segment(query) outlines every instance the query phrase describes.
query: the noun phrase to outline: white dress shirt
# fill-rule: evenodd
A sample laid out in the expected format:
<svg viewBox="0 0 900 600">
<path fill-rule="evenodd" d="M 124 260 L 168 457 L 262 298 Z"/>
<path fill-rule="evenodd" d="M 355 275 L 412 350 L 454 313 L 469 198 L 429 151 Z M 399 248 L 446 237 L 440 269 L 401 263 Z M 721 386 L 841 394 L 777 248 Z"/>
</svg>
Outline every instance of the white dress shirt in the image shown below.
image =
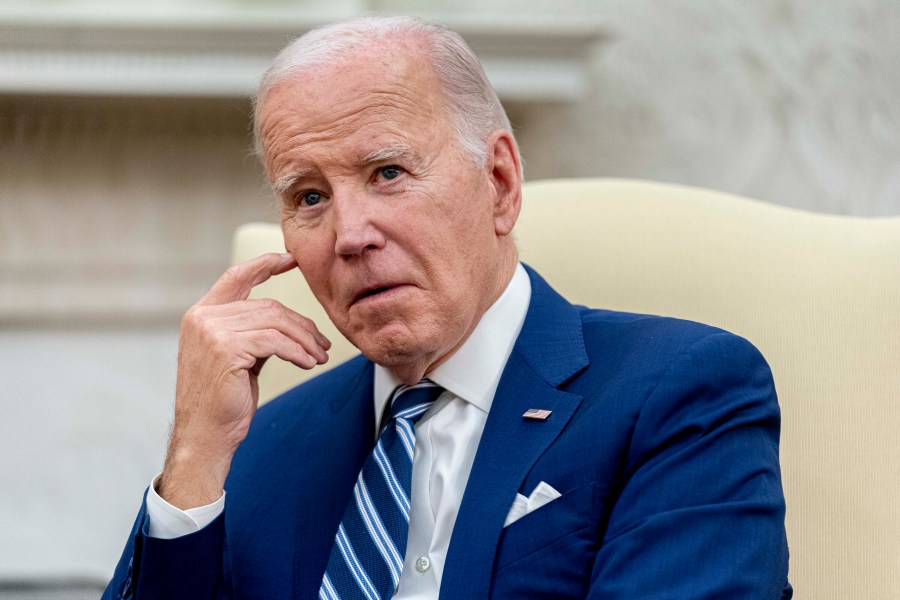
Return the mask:
<svg viewBox="0 0 900 600">
<path fill-rule="evenodd" d="M 437 599 L 452 531 L 483 429 L 502 373 L 522 326 L 530 301 L 531 289 L 529 277 L 520 263 L 505 291 L 488 310 L 467 340 L 454 354 L 426 376 L 446 390 L 415 425 L 416 437 L 413 465 L 409 533 L 404 566 L 395 596 L 399 600 Z M 150 536 L 169 539 L 197 531 L 210 523 L 224 510 L 225 494 L 213 504 L 182 511 L 169 504 L 155 492 L 155 478 L 146 497 Z M 374 379 L 374 405 L 377 431 L 379 420 L 393 391 L 400 383 L 392 373 L 376 364 Z"/>
</svg>

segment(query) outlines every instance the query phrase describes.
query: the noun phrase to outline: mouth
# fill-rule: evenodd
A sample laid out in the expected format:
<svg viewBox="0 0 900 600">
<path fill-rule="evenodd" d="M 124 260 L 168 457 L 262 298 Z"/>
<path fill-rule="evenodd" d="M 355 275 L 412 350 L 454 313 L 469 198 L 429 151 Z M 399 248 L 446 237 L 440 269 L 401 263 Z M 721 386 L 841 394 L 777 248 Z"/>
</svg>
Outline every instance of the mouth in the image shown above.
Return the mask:
<svg viewBox="0 0 900 600">
<path fill-rule="evenodd" d="M 383 297 L 390 294 L 393 291 L 403 287 L 403 284 L 379 284 L 379 285 L 366 288 L 360 291 L 352 300 L 351 305 L 355 305 L 359 302 L 378 297 Z"/>
</svg>

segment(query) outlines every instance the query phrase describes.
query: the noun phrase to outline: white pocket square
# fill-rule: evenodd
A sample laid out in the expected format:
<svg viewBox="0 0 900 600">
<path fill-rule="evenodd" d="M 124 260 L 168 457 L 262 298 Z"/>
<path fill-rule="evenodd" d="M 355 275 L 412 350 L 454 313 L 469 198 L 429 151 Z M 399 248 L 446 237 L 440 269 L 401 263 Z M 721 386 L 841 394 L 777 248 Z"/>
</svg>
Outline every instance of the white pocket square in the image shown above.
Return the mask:
<svg viewBox="0 0 900 600">
<path fill-rule="evenodd" d="M 504 527 L 506 527 L 524 516 L 561 496 L 561 493 L 545 482 L 541 481 L 532 492 L 528 498 L 518 493 L 505 520 Z"/>
</svg>

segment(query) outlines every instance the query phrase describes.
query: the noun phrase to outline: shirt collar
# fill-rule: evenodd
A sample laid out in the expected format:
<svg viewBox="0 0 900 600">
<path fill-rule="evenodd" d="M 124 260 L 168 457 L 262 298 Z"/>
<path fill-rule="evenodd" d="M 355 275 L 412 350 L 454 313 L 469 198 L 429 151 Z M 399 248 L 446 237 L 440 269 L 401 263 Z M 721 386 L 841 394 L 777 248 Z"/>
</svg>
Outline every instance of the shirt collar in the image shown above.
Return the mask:
<svg viewBox="0 0 900 600">
<path fill-rule="evenodd" d="M 518 264 L 513 276 L 503 293 L 485 313 L 469 337 L 455 353 L 426 376 L 455 395 L 487 413 L 490 409 L 501 376 L 523 324 L 531 298 L 531 282 L 523 266 Z M 376 420 L 382 415 L 391 393 L 402 382 L 386 368 L 376 364 L 374 370 L 374 399 Z"/>
</svg>

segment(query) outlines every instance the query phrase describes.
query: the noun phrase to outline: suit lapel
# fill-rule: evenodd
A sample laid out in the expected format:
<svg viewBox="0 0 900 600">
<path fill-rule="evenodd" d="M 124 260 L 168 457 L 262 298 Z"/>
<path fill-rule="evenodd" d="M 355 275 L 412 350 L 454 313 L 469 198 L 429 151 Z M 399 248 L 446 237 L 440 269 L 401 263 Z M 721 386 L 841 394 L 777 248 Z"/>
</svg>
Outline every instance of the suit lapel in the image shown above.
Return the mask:
<svg viewBox="0 0 900 600">
<path fill-rule="evenodd" d="M 501 378 L 481 439 L 454 528 L 441 585 L 441 598 L 488 598 L 493 563 L 506 514 L 532 466 L 560 434 L 580 404 L 582 397 L 557 390 L 560 385 L 588 364 L 579 312 L 554 291 L 532 270 L 528 269 L 532 284 L 532 298 L 523 328 Z M 533 408 L 553 411 L 546 421 L 526 419 L 522 413 Z"/>
<path fill-rule="evenodd" d="M 357 357 L 358 368 L 344 373 L 340 383 L 322 386 L 323 397 L 319 400 L 322 416 L 309 419 L 304 430 L 302 463 L 308 465 L 303 470 L 303 479 L 300 484 L 300 497 L 296 512 L 298 516 L 295 538 L 295 598 L 313 597 L 317 594 L 338 525 L 349 502 L 355 480 L 373 445 L 374 416 L 372 399 L 373 391 L 373 363 Z"/>
</svg>

